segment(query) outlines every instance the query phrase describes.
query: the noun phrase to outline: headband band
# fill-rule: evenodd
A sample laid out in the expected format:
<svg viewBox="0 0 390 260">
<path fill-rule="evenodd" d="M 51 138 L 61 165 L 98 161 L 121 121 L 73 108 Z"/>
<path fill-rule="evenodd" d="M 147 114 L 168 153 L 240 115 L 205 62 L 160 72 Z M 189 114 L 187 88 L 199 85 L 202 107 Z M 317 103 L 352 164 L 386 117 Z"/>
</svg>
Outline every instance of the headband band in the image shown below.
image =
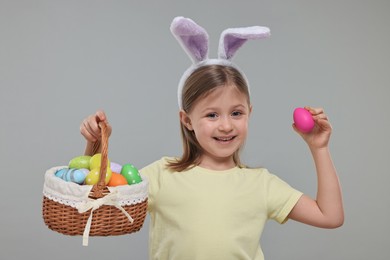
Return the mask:
<svg viewBox="0 0 390 260">
<path fill-rule="evenodd" d="M 237 69 L 247 81 L 245 74 L 231 61 L 237 50 L 249 39 L 259 39 L 268 38 L 270 35 L 270 29 L 266 27 L 255 26 L 239 28 L 230 28 L 223 31 L 220 37 L 218 49 L 218 54 L 217 59 L 209 59 L 208 57 L 209 45 L 208 47 L 209 39 L 207 31 L 189 18 L 179 17 L 175 17 L 171 24 L 170 30 L 189 57 L 191 58 L 192 64 L 184 73 L 179 81 L 178 92 L 178 104 L 180 109 L 182 109 L 182 90 L 185 82 L 190 75 L 197 69 L 203 66 L 210 65 L 218 65 L 229 66 Z"/>
</svg>

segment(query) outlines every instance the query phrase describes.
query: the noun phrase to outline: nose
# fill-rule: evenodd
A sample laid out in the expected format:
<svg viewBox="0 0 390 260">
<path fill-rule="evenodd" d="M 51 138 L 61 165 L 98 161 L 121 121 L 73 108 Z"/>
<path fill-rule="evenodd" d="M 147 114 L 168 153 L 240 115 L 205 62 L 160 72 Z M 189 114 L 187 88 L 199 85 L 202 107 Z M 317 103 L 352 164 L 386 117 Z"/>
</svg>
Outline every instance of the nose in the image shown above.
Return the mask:
<svg viewBox="0 0 390 260">
<path fill-rule="evenodd" d="M 226 117 L 221 117 L 220 120 L 219 124 L 219 128 L 218 128 L 220 131 L 229 132 L 233 129 L 233 125 L 231 120 L 233 120 L 228 116 L 224 116 Z"/>
</svg>

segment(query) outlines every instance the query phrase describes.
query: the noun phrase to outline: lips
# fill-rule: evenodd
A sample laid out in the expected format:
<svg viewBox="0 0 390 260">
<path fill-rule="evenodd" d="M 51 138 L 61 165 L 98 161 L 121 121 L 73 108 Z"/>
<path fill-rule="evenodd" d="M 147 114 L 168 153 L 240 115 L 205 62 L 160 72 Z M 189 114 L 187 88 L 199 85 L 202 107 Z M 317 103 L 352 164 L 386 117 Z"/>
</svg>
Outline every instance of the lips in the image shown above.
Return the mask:
<svg viewBox="0 0 390 260">
<path fill-rule="evenodd" d="M 214 137 L 214 139 L 220 142 L 228 142 L 234 139 L 236 136 L 229 136 L 227 137 Z"/>
</svg>

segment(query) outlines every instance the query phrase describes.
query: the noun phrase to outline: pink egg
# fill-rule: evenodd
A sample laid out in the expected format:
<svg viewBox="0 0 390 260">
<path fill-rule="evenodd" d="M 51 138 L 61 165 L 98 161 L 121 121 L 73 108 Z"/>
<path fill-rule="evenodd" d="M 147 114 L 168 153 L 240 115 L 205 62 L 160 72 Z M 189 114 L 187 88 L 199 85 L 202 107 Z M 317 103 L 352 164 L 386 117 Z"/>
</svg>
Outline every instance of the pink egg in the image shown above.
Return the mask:
<svg viewBox="0 0 390 260">
<path fill-rule="evenodd" d="M 294 111 L 293 115 L 293 119 L 296 126 L 301 132 L 306 133 L 310 132 L 313 128 L 315 124 L 311 114 L 310 113 L 310 112 L 303 108 L 296 108 Z"/>
</svg>

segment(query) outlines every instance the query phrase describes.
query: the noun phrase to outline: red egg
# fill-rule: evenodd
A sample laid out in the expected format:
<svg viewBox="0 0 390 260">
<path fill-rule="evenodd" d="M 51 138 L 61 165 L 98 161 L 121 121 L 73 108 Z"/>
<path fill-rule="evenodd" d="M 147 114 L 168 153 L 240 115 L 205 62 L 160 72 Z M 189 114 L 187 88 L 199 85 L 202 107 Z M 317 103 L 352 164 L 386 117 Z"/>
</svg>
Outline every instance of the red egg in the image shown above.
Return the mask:
<svg viewBox="0 0 390 260">
<path fill-rule="evenodd" d="M 112 175 L 108 184 L 107 185 L 111 187 L 115 186 L 126 185 L 128 184 L 126 178 L 122 175 L 118 173 L 114 172 L 112 172 Z"/>
</svg>

